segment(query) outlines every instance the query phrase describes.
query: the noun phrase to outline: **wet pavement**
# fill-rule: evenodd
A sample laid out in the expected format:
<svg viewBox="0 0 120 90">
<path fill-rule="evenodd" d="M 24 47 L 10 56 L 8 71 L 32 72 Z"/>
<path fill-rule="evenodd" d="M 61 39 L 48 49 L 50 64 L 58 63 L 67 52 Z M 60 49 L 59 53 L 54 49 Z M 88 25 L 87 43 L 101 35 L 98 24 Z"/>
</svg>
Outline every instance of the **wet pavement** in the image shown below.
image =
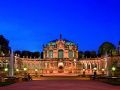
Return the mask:
<svg viewBox="0 0 120 90">
<path fill-rule="evenodd" d="M 16 83 L 8 86 L 0 87 L 0 90 L 120 90 L 120 86 L 114 86 L 104 83 L 98 81 L 88 80 L 33 80 L 35 81 L 22 82 Z"/>
</svg>

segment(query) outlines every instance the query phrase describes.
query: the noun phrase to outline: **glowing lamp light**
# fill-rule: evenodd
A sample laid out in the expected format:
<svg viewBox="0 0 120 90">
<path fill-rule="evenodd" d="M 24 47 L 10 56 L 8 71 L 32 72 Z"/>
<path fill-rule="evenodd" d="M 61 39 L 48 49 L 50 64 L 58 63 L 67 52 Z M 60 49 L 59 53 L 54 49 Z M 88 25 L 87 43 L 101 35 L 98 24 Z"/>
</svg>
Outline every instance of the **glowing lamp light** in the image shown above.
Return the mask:
<svg viewBox="0 0 120 90">
<path fill-rule="evenodd" d="M 86 69 L 83 69 L 83 73 L 85 70 Z"/>
<path fill-rule="evenodd" d="M 112 71 L 115 71 L 117 69 L 114 67 L 112 67 Z"/>
<path fill-rule="evenodd" d="M 96 71 L 97 69 L 95 66 L 94 70 Z"/>
<path fill-rule="evenodd" d="M 24 68 L 24 71 L 27 71 L 27 68 Z"/>
<path fill-rule="evenodd" d="M 36 73 L 38 70 L 39 69 L 35 69 Z"/>
<path fill-rule="evenodd" d="M 19 72 L 19 69 L 16 69 L 17 72 Z"/>
<path fill-rule="evenodd" d="M 4 71 L 7 72 L 8 70 L 8 68 L 5 68 Z"/>
<path fill-rule="evenodd" d="M 105 71 L 105 69 L 102 69 L 102 71 Z"/>
</svg>

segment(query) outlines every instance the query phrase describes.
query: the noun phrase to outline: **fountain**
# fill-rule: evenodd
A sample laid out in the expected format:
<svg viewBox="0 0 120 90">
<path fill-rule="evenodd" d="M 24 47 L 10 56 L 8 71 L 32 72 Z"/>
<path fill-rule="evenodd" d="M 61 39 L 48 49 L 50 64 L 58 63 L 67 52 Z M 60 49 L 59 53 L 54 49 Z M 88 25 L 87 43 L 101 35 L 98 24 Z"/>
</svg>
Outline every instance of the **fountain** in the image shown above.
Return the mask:
<svg viewBox="0 0 120 90">
<path fill-rule="evenodd" d="M 109 72 L 108 63 L 108 55 L 106 51 L 105 56 L 105 62 L 107 63 L 105 63 L 106 75 L 109 76 Z"/>
<path fill-rule="evenodd" d="M 9 77 L 14 77 L 14 56 L 13 51 L 11 51 L 9 64 Z"/>
<path fill-rule="evenodd" d="M 6 80 L 8 82 L 15 82 L 16 81 L 16 77 L 14 77 L 14 56 L 13 51 L 11 51 L 10 56 L 9 66 L 8 71 L 9 71 L 8 76 Z"/>
</svg>

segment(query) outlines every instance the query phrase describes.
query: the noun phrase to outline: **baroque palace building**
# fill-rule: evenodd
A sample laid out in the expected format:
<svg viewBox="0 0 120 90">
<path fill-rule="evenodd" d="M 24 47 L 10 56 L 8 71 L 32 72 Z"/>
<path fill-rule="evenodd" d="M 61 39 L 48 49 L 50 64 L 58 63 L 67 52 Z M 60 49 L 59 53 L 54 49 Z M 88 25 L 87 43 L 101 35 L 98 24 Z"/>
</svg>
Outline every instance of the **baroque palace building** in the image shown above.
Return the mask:
<svg viewBox="0 0 120 90">
<path fill-rule="evenodd" d="M 60 39 L 51 41 L 45 45 L 43 45 L 43 59 L 38 59 L 22 58 L 16 57 L 15 62 L 15 68 L 20 70 L 21 72 L 23 69 L 25 70 L 32 75 L 36 75 L 34 74 L 41 75 L 62 75 L 60 74 L 69 75 L 82 75 L 83 73 L 87 75 L 92 75 L 95 70 L 98 74 L 102 74 L 104 70 L 104 73 L 106 73 L 106 62 L 107 64 L 106 58 L 94 58 L 84 59 L 78 60 L 78 45 L 73 42 L 66 39 L 62 39 L 62 37 L 60 34 Z"/>
<path fill-rule="evenodd" d="M 64 39 L 63 40 L 61 35 L 60 34 L 60 39 L 58 40 L 54 40 L 49 42 L 47 45 L 43 46 L 44 50 L 44 59 L 70 59 L 70 60 L 74 59 L 78 59 L 78 46 L 74 43 L 68 40 Z"/>
<path fill-rule="evenodd" d="M 32 75 L 51 75 L 84 75 L 82 74 L 89 75 L 93 75 L 94 72 L 97 72 L 97 74 L 109 74 L 108 71 L 109 67 L 113 61 L 117 61 L 119 65 L 117 66 L 120 66 L 120 58 L 119 56 L 115 57 L 109 57 L 106 55 L 105 57 L 95 58 L 83 58 L 79 60 L 78 57 L 78 45 L 73 42 L 66 39 L 62 39 L 62 37 L 60 34 L 60 39 L 51 41 L 45 45 L 43 45 L 43 59 L 37 58 L 39 59 L 25 58 L 26 57 L 20 58 L 19 56 L 15 56 L 15 58 L 14 67 L 16 71 L 15 73 L 17 74 L 21 74 L 23 75 L 26 71 L 26 73 L 30 73 Z M 6 58 L 4 57 L 0 57 L 0 60 L 4 59 L 4 62 L 0 61 L 0 65 L 4 65 L 6 68 L 9 63 L 6 62 Z M 9 58 L 8 56 L 7 58 Z M 8 59 L 7 61 L 9 61 Z M 3 63 L 5 64 L 2 64 Z"/>
</svg>

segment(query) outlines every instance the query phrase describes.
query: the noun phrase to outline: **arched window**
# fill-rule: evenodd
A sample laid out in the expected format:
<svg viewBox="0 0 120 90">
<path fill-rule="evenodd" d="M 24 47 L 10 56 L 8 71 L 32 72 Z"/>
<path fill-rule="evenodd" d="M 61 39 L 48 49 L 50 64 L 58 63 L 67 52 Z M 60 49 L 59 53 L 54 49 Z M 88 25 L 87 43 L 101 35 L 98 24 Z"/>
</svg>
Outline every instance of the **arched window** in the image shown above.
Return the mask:
<svg viewBox="0 0 120 90">
<path fill-rule="evenodd" d="M 92 62 L 91 66 L 93 70 L 95 67 L 95 66 Z"/>
<path fill-rule="evenodd" d="M 87 64 L 87 69 L 90 69 L 90 64 Z"/>
<path fill-rule="evenodd" d="M 74 52 L 74 58 L 76 58 L 76 52 Z"/>
<path fill-rule="evenodd" d="M 47 51 L 45 51 L 44 55 L 45 53 L 45 57 L 43 58 L 47 58 Z"/>
<path fill-rule="evenodd" d="M 97 65 L 96 62 L 94 67 L 97 68 Z"/>
<path fill-rule="evenodd" d="M 53 58 L 53 50 L 49 50 L 49 58 Z"/>
<path fill-rule="evenodd" d="M 69 50 L 69 58 L 73 58 L 73 51 L 71 50 Z"/>
<path fill-rule="evenodd" d="M 58 58 L 64 58 L 64 51 L 62 50 L 58 50 Z"/>
<path fill-rule="evenodd" d="M 85 69 L 86 68 L 84 62 L 83 65 L 83 69 Z"/>
</svg>

